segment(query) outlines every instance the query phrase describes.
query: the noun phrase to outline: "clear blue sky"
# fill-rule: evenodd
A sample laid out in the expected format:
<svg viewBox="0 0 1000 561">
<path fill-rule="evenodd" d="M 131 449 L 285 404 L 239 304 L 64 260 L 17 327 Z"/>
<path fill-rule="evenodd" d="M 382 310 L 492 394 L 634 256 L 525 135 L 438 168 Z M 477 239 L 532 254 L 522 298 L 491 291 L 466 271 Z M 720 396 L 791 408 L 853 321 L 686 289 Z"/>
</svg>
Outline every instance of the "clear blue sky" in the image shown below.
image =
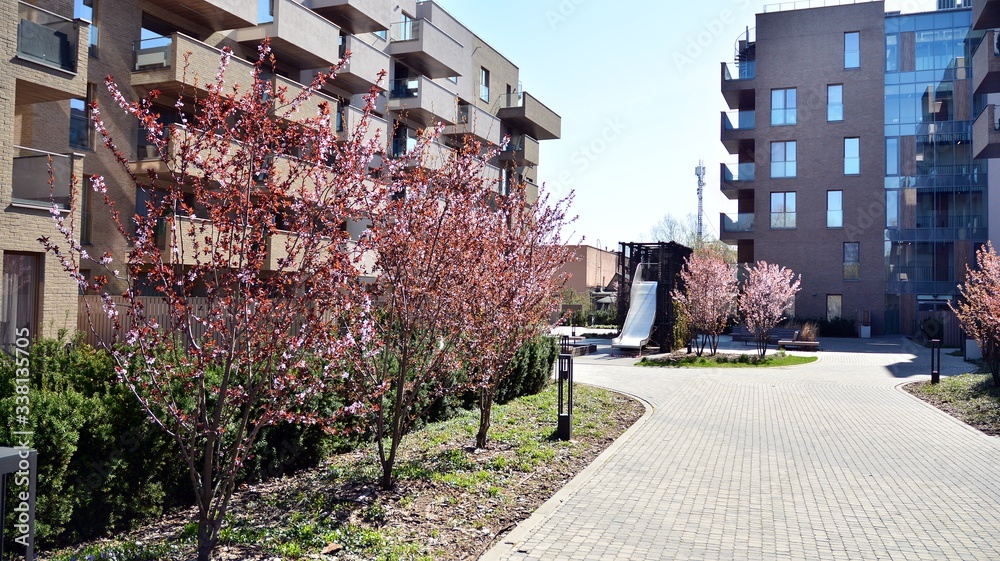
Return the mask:
<svg viewBox="0 0 1000 561">
<path fill-rule="evenodd" d="M 542 142 L 539 178 L 556 193 L 576 192 L 576 240 L 585 235 L 585 243 L 616 248 L 618 241 L 644 241 L 653 225 L 666 213 L 681 218 L 697 210 L 695 166 L 703 158 L 707 169 L 705 195 L 706 231 L 717 234 L 720 212 L 735 213 L 735 203 L 727 201 L 719 189 L 719 163 L 735 161 L 720 144 L 720 111 L 727 109 L 720 92 L 720 62 L 732 60 L 735 39 L 748 27 L 754 27 L 754 16 L 773 0 L 718 0 L 695 2 L 656 0 L 621 0 L 613 4 L 597 0 L 434 0 L 517 65 L 525 89 L 562 116 L 562 139 Z M 934 10 L 935 0 L 895 0 L 886 2 L 886 9 L 908 12 Z"/>
</svg>

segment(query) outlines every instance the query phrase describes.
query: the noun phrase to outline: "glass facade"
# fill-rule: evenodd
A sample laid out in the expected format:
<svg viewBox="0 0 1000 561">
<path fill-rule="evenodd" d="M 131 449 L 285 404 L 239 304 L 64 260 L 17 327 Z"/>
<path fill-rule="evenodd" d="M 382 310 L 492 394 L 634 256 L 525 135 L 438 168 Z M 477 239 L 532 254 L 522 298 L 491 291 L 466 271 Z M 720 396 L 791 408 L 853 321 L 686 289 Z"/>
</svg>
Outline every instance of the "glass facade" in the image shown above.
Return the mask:
<svg viewBox="0 0 1000 561">
<path fill-rule="evenodd" d="M 956 287 L 979 244 L 986 241 L 986 162 L 973 160 L 971 130 L 975 116 L 971 80 L 972 54 L 982 37 L 982 32 L 971 32 L 971 9 L 887 16 L 885 54 L 885 192 L 886 204 L 885 259 L 886 289 L 885 322 L 887 333 L 914 333 L 920 311 L 942 308 L 956 293 Z"/>
</svg>

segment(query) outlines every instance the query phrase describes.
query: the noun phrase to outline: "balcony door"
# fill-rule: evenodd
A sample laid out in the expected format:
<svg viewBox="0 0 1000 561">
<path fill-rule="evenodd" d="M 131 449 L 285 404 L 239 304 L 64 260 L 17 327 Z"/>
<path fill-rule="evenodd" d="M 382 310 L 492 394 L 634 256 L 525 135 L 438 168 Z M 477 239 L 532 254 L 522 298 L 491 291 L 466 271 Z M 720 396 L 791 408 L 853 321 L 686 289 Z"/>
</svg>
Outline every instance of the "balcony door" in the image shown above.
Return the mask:
<svg viewBox="0 0 1000 561">
<path fill-rule="evenodd" d="M 40 280 L 39 269 L 39 258 L 37 254 L 25 254 L 5 252 L 3 259 L 2 290 L 2 318 L 0 318 L 0 343 L 6 351 L 11 352 L 18 338 L 35 338 L 37 329 L 38 289 Z"/>
</svg>

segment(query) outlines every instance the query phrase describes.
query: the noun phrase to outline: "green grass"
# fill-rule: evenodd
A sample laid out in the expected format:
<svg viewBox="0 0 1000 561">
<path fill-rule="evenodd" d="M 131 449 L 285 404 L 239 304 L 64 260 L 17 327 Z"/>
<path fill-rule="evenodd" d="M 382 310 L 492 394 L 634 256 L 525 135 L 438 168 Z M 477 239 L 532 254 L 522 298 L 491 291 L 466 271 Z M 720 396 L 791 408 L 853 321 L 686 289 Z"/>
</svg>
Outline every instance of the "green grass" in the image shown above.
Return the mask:
<svg viewBox="0 0 1000 561">
<path fill-rule="evenodd" d="M 925 382 L 913 384 L 906 387 L 908 391 L 942 409 L 963 421 L 987 433 L 1000 435 L 1000 388 L 995 387 L 990 374 L 965 374 L 959 376 L 943 377 L 940 383 L 935 385 Z"/>
<path fill-rule="evenodd" d="M 743 354 L 739 355 L 731 355 L 721 354 L 714 356 L 707 355 L 700 357 L 694 356 L 674 357 L 658 359 L 643 358 L 638 364 L 639 366 L 664 367 L 721 368 L 747 368 L 793 366 L 815 362 L 819 358 L 814 356 L 807 356 L 787 355 L 781 353 L 773 355 L 767 355 L 762 358 L 756 355 Z"/>
</svg>

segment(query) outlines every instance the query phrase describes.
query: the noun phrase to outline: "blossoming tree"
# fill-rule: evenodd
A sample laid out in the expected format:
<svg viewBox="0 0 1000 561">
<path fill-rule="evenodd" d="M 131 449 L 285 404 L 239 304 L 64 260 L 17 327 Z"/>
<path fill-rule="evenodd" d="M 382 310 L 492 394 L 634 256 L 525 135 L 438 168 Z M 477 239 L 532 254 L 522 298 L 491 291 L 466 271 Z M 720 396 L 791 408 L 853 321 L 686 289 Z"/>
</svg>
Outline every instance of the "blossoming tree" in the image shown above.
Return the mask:
<svg viewBox="0 0 1000 561">
<path fill-rule="evenodd" d="M 712 246 L 706 246 L 689 256 L 680 274 L 684 289 L 674 291 L 672 296 L 680 304 L 690 327 L 698 337 L 696 352 L 698 356 L 702 355 L 707 345 L 713 355 L 717 353 L 719 335 L 725 330 L 729 319 L 735 312 L 738 284 L 734 268 L 726 262 L 722 254 Z"/>
<path fill-rule="evenodd" d="M 978 343 L 982 351 L 983 358 L 991 372 L 994 386 L 1000 387 L 1000 257 L 993 248 L 992 243 L 988 243 L 977 251 L 977 268 L 967 268 L 965 283 L 958 286 L 960 298 L 957 305 L 951 305 L 967 334 Z"/>
<path fill-rule="evenodd" d="M 741 316 L 747 327 L 754 335 L 759 356 L 763 357 L 766 352 L 769 339 L 774 328 L 785 318 L 784 313 L 794 302 L 794 297 L 800 289 L 801 275 L 795 275 L 793 271 L 775 264 L 770 264 L 764 261 L 759 261 L 749 269 L 738 299 L 738 305 Z"/>
<path fill-rule="evenodd" d="M 224 49 L 216 78 L 175 101 L 178 124 L 163 125 L 154 92 L 141 101 L 129 102 L 110 76 L 106 85 L 122 110 L 137 120 L 159 158 L 143 172 L 132 170 L 126 152 L 110 137 L 96 102 L 92 107 L 96 128 L 146 202 L 125 213 L 102 177 L 91 178 L 128 250 L 122 255 L 90 256 L 78 241 L 72 226 L 53 210 L 62 236 L 40 240 L 85 290 L 100 293 L 104 312 L 114 321 L 115 337 L 102 343 L 114 357 L 120 379 L 133 391 L 155 424 L 172 437 L 189 474 L 198 509 L 198 559 L 207 561 L 217 542 L 242 463 L 264 427 L 279 422 L 314 422 L 308 403 L 324 389 L 329 367 L 352 343 L 337 330 L 337 318 L 354 304 L 348 290 L 357 274 L 355 253 L 341 224 L 354 218 L 352 206 L 378 141 L 364 142 L 373 93 L 360 128 L 345 145 L 337 145 L 329 108 L 324 103 L 316 116 L 300 115 L 299 108 L 332 74 L 322 72 L 304 91 L 289 93 L 265 76 L 274 62 L 265 41 L 251 73 L 235 77 L 249 86 L 230 85 L 230 52 Z M 86 262 L 100 273 L 89 280 L 80 271 Z M 170 311 L 164 316 L 148 312 L 153 303 Z M 112 296 L 110 286 L 125 286 L 121 297 Z"/>
</svg>

